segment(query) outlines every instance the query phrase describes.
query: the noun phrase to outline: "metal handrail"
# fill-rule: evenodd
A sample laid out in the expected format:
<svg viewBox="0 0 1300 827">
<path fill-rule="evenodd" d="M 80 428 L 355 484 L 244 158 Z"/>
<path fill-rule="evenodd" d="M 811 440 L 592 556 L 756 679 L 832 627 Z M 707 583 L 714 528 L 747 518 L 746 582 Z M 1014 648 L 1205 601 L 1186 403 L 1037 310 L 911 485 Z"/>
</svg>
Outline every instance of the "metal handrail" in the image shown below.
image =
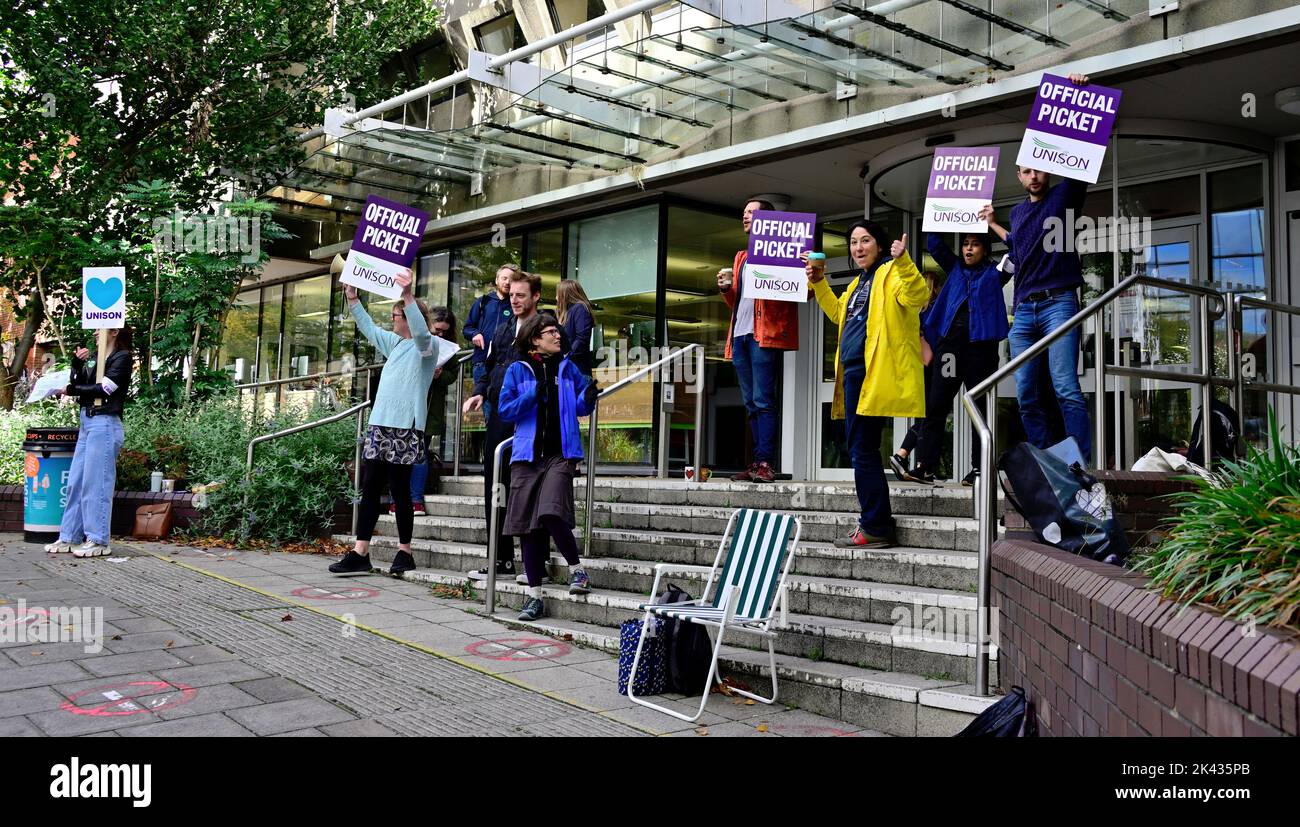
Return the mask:
<svg viewBox="0 0 1300 827">
<path fill-rule="evenodd" d="M 383 362 L 369 365 L 334 371 L 328 371 L 296 377 L 287 378 L 235 385 L 233 390 L 241 390 L 254 389 L 295 383 L 339 376 L 346 376 L 358 373 L 363 373 L 382 368 Z"/>
<path fill-rule="evenodd" d="M 1196 296 L 1200 308 L 1199 349 L 1202 371 L 1195 373 L 1177 373 L 1177 381 L 1199 384 L 1202 410 L 1202 439 L 1206 449 L 1206 466 L 1209 467 L 1211 385 L 1230 384 L 1236 380 L 1237 367 L 1231 367 L 1233 379 L 1219 380 L 1214 377 L 1209 317 L 1211 300 L 1216 299 L 1228 305 L 1222 294 L 1211 288 L 1138 275 L 1126 278 L 1080 310 L 1066 322 L 1039 340 L 962 396 L 962 402 L 979 434 L 981 465 L 975 488 L 975 510 L 979 528 L 976 694 L 988 696 L 991 549 L 996 536 L 997 487 L 993 482 L 997 472 L 993 463 L 997 396 L 989 393 L 1002 381 L 1094 315 L 1099 315 L 1119 296 L 1133 286 L 1144 285 Z M 1093 456 L 1104 459 L 1106 452 L 1104 406 L 1106 368 L 1103 351 L 1103 325 L 1099 322 L 1094 338 L 1095 365 L 1094 434 Z M 1129 376 L 1168 378 L 1170 371 L 1157 369 L 1123 368 L 1113 372 Z M 977 400 L 986 396 L 986 415 L 982 415 Z"/>
<path fill-rule="evenodd" d="M 464 367 L 474 354 L 475 350 L 470 350 L 457 358 L 458 363 L 457 368 L 455 415 L 453 445 L 453 477 L 460 477 L 463 419 L 465 414 L 462 410 L 463 401 L 463 381 Z"/>
<path fill-rule="evenodd" d="M 1248 388 L 1269 392 L 1300 395 L 1300 386 L 1257 381 L 1247 382 L 1241 368 L 1243 354 L 1241 348 L 1241 337 L 1243 330 L 1242 310 L 1247 306 L 1254 309 L 1261 309 L 1300 317 L 1300 306 L 1279 303 L 1237 294 L 1232 297 L 1232 314 L 1229 338 L 1230 360 L 1236 367 L 1234 375 L 1236 380 L 1233 387 L 1234 408 L 1240 413 L 1244 411 L 1244 393 Z"/>
<path fill-rule="evenodd" d="M 588 447 L 586 461 L 586 490 L 584 520 L 583 551 L 584 556 L 590 556 L 593 527 L 593 511 L 597 449 L 596 443 L 600 401 L 616 393 L 653 372 L 693 351 L 697 354 L 696 433 L 695 437 L 694 464 L 698 478 L 702 455 L 703 403 L 700 392 L 704 379 L 704 348 L 697 343 L 691 343 L 684 348 L 668 355 L 600 392 L 589 417 Z M 659 478 L 667 478 L 666 421 L 667 414 L 661 410 L 660 441 L 660 451 L 658 473 Z"/>
</svg>

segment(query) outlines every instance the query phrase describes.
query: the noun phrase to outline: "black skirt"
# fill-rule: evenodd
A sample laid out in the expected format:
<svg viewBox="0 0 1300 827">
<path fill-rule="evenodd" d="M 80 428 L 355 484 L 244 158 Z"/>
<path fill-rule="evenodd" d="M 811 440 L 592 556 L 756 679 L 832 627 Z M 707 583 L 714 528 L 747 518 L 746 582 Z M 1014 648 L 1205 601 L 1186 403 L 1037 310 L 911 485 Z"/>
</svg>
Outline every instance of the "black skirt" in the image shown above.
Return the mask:
<svg viewBox="0 0 1300 827">
<path fill-rule="evenodd" d="M 575 512 L 573 486 L 577 462 L 554 456 L 535 462 L 514 462 L 510 467 L 511 478 L 506 517 L 503 530 L 505 535 L 522 536 L 542 528 L 541 517 L 548 516 L 561 518 L 571 529 L 575 524 Z"/>
</svg>

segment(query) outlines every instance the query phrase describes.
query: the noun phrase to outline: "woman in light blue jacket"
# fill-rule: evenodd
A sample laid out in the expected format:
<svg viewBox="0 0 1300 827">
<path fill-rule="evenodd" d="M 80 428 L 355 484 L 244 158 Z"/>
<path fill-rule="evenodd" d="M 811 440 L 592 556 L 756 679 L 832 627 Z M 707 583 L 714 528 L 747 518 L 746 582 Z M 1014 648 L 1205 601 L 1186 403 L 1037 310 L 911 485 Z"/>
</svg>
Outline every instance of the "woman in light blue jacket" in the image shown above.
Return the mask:
<svg viewBox="0 0 1300 827">
<path fill-rule="evenodd" d="M 411 273 L 407 269 L 395 279 L 403 293 L 392 311 L 394 331 L 379 329 L 359 301 L 355 287 L 343 286 L 357 328 L 386 360 L 371 412 L 363 450 L 364 476 L 355 548 L 328 569 L 335 574 L 370 572 L 368 549 L 379 514 L 379 499 L 386 485 L 395 504 L 400 547 L 389 572 L 396 575 L 416 568 L 410 550 L 414 517 L 410 492 L 412 468 L 428 459 L 422 428 L 427 419 L 426 396 L 437 365 L 438 348 L 430 333 L 427 308 L 411 295 Z"/>
</svg>

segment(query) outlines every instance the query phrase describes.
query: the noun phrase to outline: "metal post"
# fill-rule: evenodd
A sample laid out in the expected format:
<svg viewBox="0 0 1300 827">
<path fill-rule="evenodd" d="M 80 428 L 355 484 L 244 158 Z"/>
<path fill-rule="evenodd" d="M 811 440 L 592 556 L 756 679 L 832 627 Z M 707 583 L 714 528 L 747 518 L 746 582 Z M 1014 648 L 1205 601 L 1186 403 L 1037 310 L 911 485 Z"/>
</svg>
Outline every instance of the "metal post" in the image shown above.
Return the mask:
<svg viewBox="0 0 1300 827">
<path fill-rule="evenodd" d="M 1230 377 L 1233 381 L 1233 406 L 1240 416 L 1244 416 L 1244 380 L 1242 360 L 1242 331 L 1244 322 L 1240 295 L 1233 295 L 1230 303 L 1225 301 L 1225 312 L 1229 313 L 1227 325 L 1229 342 Z"/>
<path fill-rule="evenodd" d="M 356 427 L 354 451 L 354 472 L 353 476 L 354 492 L 359 492 L 361 485 L 361 464 L 363 432 L 363 413 L 358 411 Z M 354 499 L 352 513 L 352 535 L 355 541 L 359 520 L 359 497 Z"/>
<path fill-rule="evenodd" d="M 979 539 L 979 552 L 978 565 L 976 689 L 978 695 L 989 696 L 989 642 L 991 614 L 991 548 L 997 537 L 997 487 L 995 483 L 997 472 L 994 462 L 997 421 L 997 388 L 995 384 L 986 394 L 986 422 L 977 424 L 981 440 L 980 452 L 981 466 L 976 493 Z"/>
<path fill-rule="evenodd" d="M 1212 384 L 1213 366 L 1212 331 L 1210 317 L 1210 296 L 1202 294 L 1197 297 L 1201 322 L 1199 333 L 1199 346 L 1201 362 L 1200 370 L 1204 378 L 1200 383 L 1201 416 L 1202 422 L 1202 443 L 1204 447 L 1204 467 L 1208 470 L 1212 468 L 1212 410 L 1213 388 Z"/>
<path fill-rule="evenodd" d="M 668 463 L 670 424 L 671 415 L 664 407 L 665 386 L 671 386 L 671 379 L 667 382 L 663 381 L 662 376 L 658 384 L 660 391 L 658 398 L 659 406 L 659 445 L 657 465 L 657 477 L 665 480 L 668 476 Z"/>
<path fill-rule="evenodd" d="M 695 480 L 700 480 L 703 458 L 703 437 L 705 401 L 704 397 L 705 375 L 705 361 L 703 348 L 699 348 L 697 352 L 696 365 L 696 380 L 694 384 L 696 409 L 695 414 L 695 432 L 693 461 L 696 475 Z"/>
<path fill-rule="evenodd" d="M 513 437 L 509 437 L 497 445 L 492 460 L 494 469 L 493 488 L 489 495 L 491 504 L 488 529 L 489 535 L 487 569 L 487 581 L 486 608 L 488 616 L 495 613 L 495 596 L 497 551 L 500 540 L 498 528 L 497 510 L 505 505 L 503 497 L 498 496 L 498 492 L 502 491 L 501 478 L 503 451 L 513 443 Z"/>
<path fill-rule="evenodd" d="M 463 385 L 464 361 L 460 360 L 458 364 L 456 387 L 456 398 L 453 452 L 453 476 L 458 478 L 460 474 L 463 413 Z"/>
<path fill-rule="evenodd" d="M 1094 317 L 1095 328 L 1094 337 L 1094 380 L 1095 378 L 1093 464 L 1096 469 L 1105 469 L 1107 458 L 1106 433 L 1106 409 L 1105 402 L 1106 396 L 1105 361 L 1103 344 L 1105 328 L 1106 305 L 1102 305 Z"/>
<path fill-rule="evenodd" d="M 583 547 L 583 556 L 588 558 L 591 554 L 591 547 L 593 528 L 594 489 L 594 478 L 597 459 L 597 436 L 599 399 L 593 408 L 589 417 L 589 428 L 587 458 L 586 498 L 584 520 Z"/>
</svg>

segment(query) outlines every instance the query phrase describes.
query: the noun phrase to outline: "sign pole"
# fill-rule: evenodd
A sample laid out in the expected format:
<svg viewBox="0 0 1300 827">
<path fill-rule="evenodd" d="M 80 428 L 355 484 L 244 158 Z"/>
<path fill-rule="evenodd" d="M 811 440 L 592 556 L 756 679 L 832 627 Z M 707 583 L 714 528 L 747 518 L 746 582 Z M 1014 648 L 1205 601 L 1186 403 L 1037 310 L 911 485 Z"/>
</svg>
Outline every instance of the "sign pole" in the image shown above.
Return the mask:
<svg viewBox="0 0 1300 827">
<path fill-rule="evenodd" d="M 102 328 L 97 331 L 97 351 L 96 384 L 101 383 L 104 379 L 108 354 L 109 338 L 109 328 Z M 94 401 L 94 407 L 102 406 L 104 400 L 97 397 Z"/>
</svg>

